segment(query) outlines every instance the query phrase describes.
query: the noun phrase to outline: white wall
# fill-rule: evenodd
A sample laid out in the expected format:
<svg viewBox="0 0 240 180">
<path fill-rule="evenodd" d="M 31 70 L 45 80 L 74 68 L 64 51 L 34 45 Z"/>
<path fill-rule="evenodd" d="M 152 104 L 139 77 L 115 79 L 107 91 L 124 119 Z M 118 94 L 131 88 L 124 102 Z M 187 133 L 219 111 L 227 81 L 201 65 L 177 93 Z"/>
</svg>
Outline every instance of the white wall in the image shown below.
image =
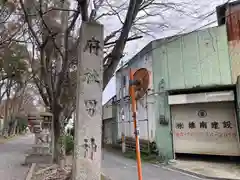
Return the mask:
<svg viewBox="0 0 240 180">
<path fill-rule="evenodd" d="M 137 119 L 139 124 L 140 132 L 140 138 L 148 140 L 148 136 L 149 136 L 149 140 L 154 140 L 155 134 L 155 120 L 153 111 L 154 107 L 155 106 L 151 103 L 153 98 L 152 96 L 148 96 L 147 99 L 145 95 L 145 97 L 138 101 L 137 104 Z M 124 96 L 128 96 L 129 94 L 129 71 L 131 67 L 133 71 L 134 71 L 140 68 L 147 68 L 150 74 L 150 80 L 149 89 L 152 89 L 152 82 L 153 84 L 152 75 L 152 57 L 148 54 L 147 54 L 134 62 L 127 67 L 123 70 L 123 75 L 126 76 L 126 86 L 124 89 Z M 131 106 L 130 102 L 125 102 L 124 105 L 124 110 L 125 118 L 124 129 L 125 135 L 130 137 L 134 137 L 134 129 L 132 117 Z M 119 71 L 118 71 L 116 75 L 116 90 L 117 100 L 119 100 L 121 96 L 121 83 L 120 78 L 121 80 L 121 75 Z M 117 104 L 117 109 L 118 131 L 118 138 L 122 137 L 121 136 L 122 128 L 122 124 L 120 108 L 120 104 Z M 146 104 L 148 104 L 148 108 L 146 108 Z"/>
<path fill-rule="evenodd" d="M 113 76 L 107 85 L 103 92 L 102 99 L 102 105 L 106 104 L 112 97 L 116 95 L 116 78 L 117 77 Z"/>
<path fill-rule="evenodd" d="M 113 116 L 112 110 L 113 111 L 111 102 L 109 102 L 107 103 L 103 106 L 103 120 L 106 119 L 112 118 Z"/>
</svg>

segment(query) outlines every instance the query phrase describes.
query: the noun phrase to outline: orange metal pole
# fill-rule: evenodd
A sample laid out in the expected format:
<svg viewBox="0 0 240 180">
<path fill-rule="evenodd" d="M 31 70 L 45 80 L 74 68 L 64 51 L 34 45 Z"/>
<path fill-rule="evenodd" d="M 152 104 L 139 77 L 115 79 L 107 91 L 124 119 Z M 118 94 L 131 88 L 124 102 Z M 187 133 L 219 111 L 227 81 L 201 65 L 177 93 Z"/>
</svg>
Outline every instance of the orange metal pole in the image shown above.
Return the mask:
<svg viewBox="0 0 240 180">
<path fill-rule="evenodd" d="M 132 114 L 134 115 L 132 115 L 134 123 L 135 136 L 136 142 L 136 150 L 137 164 L 138 176 L 138 180 L 142 180 L 142 175 L 141 158 L 140 152 L 139 137 L 139 130 L 137 126 L 136 111 L 136 103 L 134 87 L 133 81 L 134 81 L 133 73 L 131 69 L 130 70 L 130 83 L 131 83 L 129 87 L 130 89 L 130 94 L 132 105 Z"/>
</svg>

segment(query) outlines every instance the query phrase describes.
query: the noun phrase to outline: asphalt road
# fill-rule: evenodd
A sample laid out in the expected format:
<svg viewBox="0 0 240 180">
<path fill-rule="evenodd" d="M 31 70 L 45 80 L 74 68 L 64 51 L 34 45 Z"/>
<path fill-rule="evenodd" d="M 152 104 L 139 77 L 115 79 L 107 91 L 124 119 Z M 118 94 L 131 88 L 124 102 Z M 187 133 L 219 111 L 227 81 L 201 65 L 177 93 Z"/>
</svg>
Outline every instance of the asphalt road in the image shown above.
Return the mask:
<svg viewBox="0 0 240 180">
<path fill-rule="evenodd" d="M 28 135 L 24 136 L 11 140 L 4 144 L 0 144 L 0 180 L 24 180 L 27 172 L 29 168 L 21 165 L 24 161 L 25 157 L 25 153 L 29 150 L 34 142 L 33 135 Z M 114 180 L 138 180 L 137 173 L 137 169 L 135 160 L 128 159 L 124 157 L 114 153 L 105 151 L 103 160 L 102 165 L 102 169 L 104 174 L 110 177 Z M 199 180 L 200 178 L 195 177 L 180 173 L 181 172 L 170 171 L 161 167 L 159 167 L 146 163 L 142 163 L 143 176 L 143 180 Z"/>
<path fill-rule="evenodd" d="M 29 168 L 20 164 L 24 163 L 25 155 L 26 151 L 30 149 L 34 141 L 33 140 L 33 135 L 27 135 L 25 136 L 21 136 L 11 140 L 3 144 L 0 144 L 0 180 L 24 180 L 26 176 L 26 174 Z"/>
<path fill-rule="evenodd" d="M 114 154 L 111 152 L 106 152 L 105 150 L 102 165 L 103 173 L 111 178 L 115 180 L 138 180 L 136 163 L 134 160 L 128 159 L 118 155 Z M 175 171 L 171 171 L 159 166 L 158 167 L 151 164 L 145 163 L 143 165 L 142 163 L 142 168 L 143 180 L 196 180 L 201 178 L 195 177 Z"/>
</svg>

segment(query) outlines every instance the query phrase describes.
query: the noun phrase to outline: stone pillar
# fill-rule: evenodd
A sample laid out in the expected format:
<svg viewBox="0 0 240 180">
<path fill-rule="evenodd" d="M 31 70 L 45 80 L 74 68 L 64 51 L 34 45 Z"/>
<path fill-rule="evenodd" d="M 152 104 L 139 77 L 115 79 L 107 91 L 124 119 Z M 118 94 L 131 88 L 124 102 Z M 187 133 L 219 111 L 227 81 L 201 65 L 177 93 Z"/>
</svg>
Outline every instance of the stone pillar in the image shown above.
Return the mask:
<svg viewBox="0 0 240 180">
<path fill-rule="evenodd" d="M 73 180 L 101 180 L 101 143 L 102 110 L 102 86 L 103 64 L 102 65 L 103 57 L 103 33 L 104 29 L 102 25 L 94 22 L 83 22 L 81 27 L 80 36 L 81 39 L 79 47 L 78 66 L 78 75 L 77 100 L 77 107 L 76 111 L 77 117 L 75 124 L 75 135 L 74 139 L 75 143 L 74 151 L 73 166 Z"/>
</svg>

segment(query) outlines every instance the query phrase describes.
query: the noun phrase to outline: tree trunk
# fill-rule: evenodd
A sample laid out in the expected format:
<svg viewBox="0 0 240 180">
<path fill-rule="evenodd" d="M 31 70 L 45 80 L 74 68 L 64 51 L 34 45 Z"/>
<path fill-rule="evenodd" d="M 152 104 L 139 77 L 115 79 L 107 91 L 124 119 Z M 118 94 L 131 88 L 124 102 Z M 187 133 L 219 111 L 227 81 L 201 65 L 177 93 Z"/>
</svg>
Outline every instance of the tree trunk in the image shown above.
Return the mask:
<svg viewBox="0 0 240 180">
<path fill-rule="evenodd" d="M 59 164 L 61 169 L 62 168 L 63 168 L 65 164 L 65 139 L 64 124 L 61 115 L 62 113 L 59 111 L 55 112 L 53 112 L 54 114 L 54 122 L 53 120 L 54 128 L 54 139 L 53 156 L 53 160 L 54 162 Z"/>
<path fill-rule="evenodd" d="M 9 126 L 8 121 L 8 115 L 9 101 L 9 96 L 8 96 L 4 104 L 4 125 L 3 134 L 1 134 L 5 137 L 9 136 L 8 135 L 8 130 Z"/>
<path fill-rule="evenodd" d="M 11 134 L 14 135 L 16 134 L 17 122 L 17 120 L 15 118 L 13 125 Z"/>
</svg>

